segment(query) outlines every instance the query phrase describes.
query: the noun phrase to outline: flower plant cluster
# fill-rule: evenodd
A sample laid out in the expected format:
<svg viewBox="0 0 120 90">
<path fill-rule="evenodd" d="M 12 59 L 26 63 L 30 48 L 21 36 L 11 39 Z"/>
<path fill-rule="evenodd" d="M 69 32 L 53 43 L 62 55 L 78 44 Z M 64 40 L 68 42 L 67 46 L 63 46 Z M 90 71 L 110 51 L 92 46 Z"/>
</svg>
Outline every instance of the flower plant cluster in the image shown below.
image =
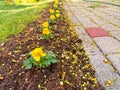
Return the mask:
<svg viewBox="0 0 120 90">
<path fill-rule="evenodd" d="M 39 47 L 41 48 L 35 48 L 31 53 L 30 51 L 30 55 L 31 55 L 28 59 L 24 60 L 24 64 L 26 68 L 27 69 L 31 69 L 33 65 L 33 64 L 39 68 L 43 68 L 50 65 L 52 63 L 56 63 L 57 61 L 55 58 L 55 54 L 53 52 L 49 51 L 45 52 L 43 51 L 43 47 Z"/>
<path fill-rule="evenodd" d="M 42 39 L 44 39 L 48 40 L 53 38 L 54 36 L 52 33 L 52 24 L 56 22 L 57 20 L 61 18 L 60 10 L 58 5 L 59 1 L 57 0 L 55 0 L 55 2 L 53 6 L 53 9 L 50 9 L 50 15 L 49 19 L 45 22 L 43 24 L 41 29 L 42 35 Z"/>
<path fill-rule="evenodd" d="M 53 6 L 53 9 L 50 9 L 50 17 L 49 22 L 53 22 L 57 19 L 60 19 L 61 17 L 60 10 L 58 6 L 58 0 L 56 0 Z"/>
<path fill-rule="evenodd" d="M 43 68 L 47 66 L 51 65 L 51 63 L 56 63 L 57 61 L 55 58 L 55 54 L 53 52 L 49 51 L 44 52 L 43 47 L 39 47 L 41 48 L 36 48 L 30 52 L 29 57 L 30 58 L 28 58 L 23 62 L 26 69 L 30 69 L 34 66 L 33 65 L 38 67 L 39 68 Z M 47 22 L 46 20 L 42 25 L 41 31 L 42 35 L 42 39 L 44 39 L 48 40 L 52 38 L 53 38 L 52 29 L 52 23 L 56 21 L 61 17 L 59 7 L 58 9 L 58 5 L 59 1 L 57 0 L 55 0 L 55 2 L 53 6 L 53 9 L 50 9 L 50 17 Z"/>
<path fill-rule="evenodd" d="M 52 29 L 52 28 L 49 23 L 48 21 L 47 21 L 43 23 L 42 26 L 41 33 L 42 31 L 42 39 L 44 39 L 48 40 L 54 37 L 53 36 L 51 29 Z"/>
</svg>

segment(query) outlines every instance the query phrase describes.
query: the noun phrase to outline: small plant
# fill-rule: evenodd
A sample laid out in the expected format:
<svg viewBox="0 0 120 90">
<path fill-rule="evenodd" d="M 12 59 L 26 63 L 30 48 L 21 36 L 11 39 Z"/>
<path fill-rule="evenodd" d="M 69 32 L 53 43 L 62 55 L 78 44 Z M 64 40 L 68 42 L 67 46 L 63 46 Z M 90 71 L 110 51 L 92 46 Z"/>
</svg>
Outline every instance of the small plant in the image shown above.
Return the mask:
<svg viewBox="0 0 120 90">
<path fill-rule="evenodd" d="M 60 19 L 61 16 L 60 11 L 59 9 L 50 9 L 50 15 L 51 13 L 50 17 L 49 21 L 48 19 L 49 23 L 55 22 L 55 20 Z"/>
<path fill-rule="evenodd" d="M 42 33 L 42 37 L 40 38 L 48 40 L 54 37 L 51 30 L 52 27 L 49 26 L 49 22 L 44 22 L 42 25 L 41 31 Z"/>
<path fill-rule="evenodd" d="M 54 37 L 51 30 L 48 28 L 43 28 L 42 33 L 42 39 L 44 39 L 48 40 L 53 38 Z"/>
<path fill-rule="evenodd" d="M 55 17 L 56 15 L 56 18 L 60 18 L 61 17 L 60 10 L 58 8 L 56 11 Z"/>
<path fill-rule="evenodd" d="M 26 69 L 31 69 L 34 64 L 37 68 L 43 68 L 48 66 L 52 64 L 50 63 L 56 63 L 57 61 L 55 58 L 55 54 L 53 52 L 49 51 L 45 52 L 43 51 L 43 47 L 39 47 L 41 48 L 36 48 L 30 53 L 30 57 L 28 59 L 24 60 L 24 62 L 23 63 Z"/>
</svg>

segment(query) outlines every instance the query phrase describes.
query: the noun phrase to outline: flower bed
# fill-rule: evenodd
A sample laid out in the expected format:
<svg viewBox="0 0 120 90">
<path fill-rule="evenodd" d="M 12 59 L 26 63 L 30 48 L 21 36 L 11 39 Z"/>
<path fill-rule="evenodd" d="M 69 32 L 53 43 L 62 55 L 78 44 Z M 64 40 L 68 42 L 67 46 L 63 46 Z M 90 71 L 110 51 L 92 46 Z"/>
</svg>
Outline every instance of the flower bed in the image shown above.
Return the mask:
<svg viewBox="0 0 120 90">
<path fill-rule="evenodd" d="M 100 85 L 95 77 L 95 72 L 92 65 L 89 62 L 89 58 L 86 54 L 82 45 L 82 41 L 78 38 L 78 36 L 67 18 L 66 14 L 63 12 L 65 12 L 62 8 L 62 7 L 58 5 L 60 9 L 60 15 L 57 15 L 58 18 L 61 14 L 61 17 L 55 20 L 50 15 L 54 15 L 52 9 L 57 6 L 55 6 L 54 7 L 52 3 L 49 8 L 50 8 L 50 12 L 49 13 L 49 9 L 47 9 L 42 12 L 37 20 L 28 25 L 23 32 L 13 37 L 0 46 L 0 90 L 9 90 L 7 89 L 16 90 L 68 90 L 103 90 L 103 87 Z M 23 62 L 30 57 L 34 57 L 34 60 L 39 61 L 44 60 L 40 58 L 46 56 L 46 52 L 47 52 L 50 51 L 54 53 L 54 57 L 57 61 L 56 63 L 52 63 L 49 65 L 42 67 L 37 67 L 33 63 L 31 68 L 26 68 Z M 53 37 L 46 37 L 51 33 Z M 44 49 L 40 48 L 40 46 L 44 46 Z M 48 29 L 44 32 L 45 27 L 46 28 Z M 49 26 L 47 23 L 44 22 L 49 22 Z M 50 31 L 48 30 L 51 29 Z M 28 53 L 31 52 L 30 54 Z M 29 70 L 26 69 L 31 69 Z"/>
</svg>

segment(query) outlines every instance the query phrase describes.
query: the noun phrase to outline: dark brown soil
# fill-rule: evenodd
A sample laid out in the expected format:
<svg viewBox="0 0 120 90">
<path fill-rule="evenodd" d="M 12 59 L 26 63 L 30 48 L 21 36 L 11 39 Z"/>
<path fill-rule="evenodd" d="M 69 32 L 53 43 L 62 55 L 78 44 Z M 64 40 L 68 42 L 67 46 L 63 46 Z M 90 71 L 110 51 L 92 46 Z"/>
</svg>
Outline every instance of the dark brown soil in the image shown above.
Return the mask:
<svg viewBox="0 0 120 90">
<path fill-rule="evenodd" d="M 53 35 L 54 33 L 54 38 L 49 41 L 45 40 L 40 40 L 41 34 L 39 31 L 41 24 L 49 18 L 49 9 L 47 8 L 48 9 L 43 10 L 40 15 L 38 19 L 33 22 L 26 27 L 23 32 L 17 35 L 13 36 L 8 40 L 0 46 L 0 77 L 4 77 L 4 79 L 0 79 L 0 90 L 82 90 L 87 87 L 87 90 L 104 90 L 104 88 L 96 81 L 95 80 L 95 72 L 92 65 L 90 65 L 88 56 L 86 55 L 85 54 L 84 48 L 82 46 L 82 42 L 78 37 L 75 31 L 72 26 L 67 22 L 70 22 L 66 17 L 65 11 L 61 8 L 62 14 L 62 19 L 57 21 L 56 23 L 52 25 Z M 30 70 L 26 70 L 23 66 L 23 60 L 27 59 L 21 55 L 28 53 L 29 52 L 35 48 L 40 46 L 44 46 L 44 50 L 49 50 L 54 52 L 58 61 L 57 63 L 53 64 L 48 67 L 40 69 L 34 67 Z M 86 86 L 82 84 L 87 83 Z M 39 89 L 38 89 L 38 85 L 40 86 Z M 51 5 L 49 8 L 52 8 Z"/>
</svg>

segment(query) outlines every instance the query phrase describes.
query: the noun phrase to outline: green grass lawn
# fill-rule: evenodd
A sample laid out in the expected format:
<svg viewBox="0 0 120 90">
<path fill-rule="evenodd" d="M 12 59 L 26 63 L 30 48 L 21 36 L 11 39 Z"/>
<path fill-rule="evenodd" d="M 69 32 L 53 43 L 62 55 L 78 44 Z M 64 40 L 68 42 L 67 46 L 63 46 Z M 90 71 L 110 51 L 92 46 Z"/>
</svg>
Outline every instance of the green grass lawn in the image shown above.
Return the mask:
<svg viewBox="0 0 120 90">
<path fill-rule="evenodd" d="M 4 1 L 0 1 L 0 42 L 2 42 L 6 40 L 10 35 L 14 35 L 20 33 L 28 24 L 29 23 L 36 19 L 37 18 L 39 14 L 42 9 L 47 7 L 48 6 L 48 2 L 46 1 L 32 4 L 26 5 L 13 5 L 15 4 L 7 5 Z"/>
</svg>

